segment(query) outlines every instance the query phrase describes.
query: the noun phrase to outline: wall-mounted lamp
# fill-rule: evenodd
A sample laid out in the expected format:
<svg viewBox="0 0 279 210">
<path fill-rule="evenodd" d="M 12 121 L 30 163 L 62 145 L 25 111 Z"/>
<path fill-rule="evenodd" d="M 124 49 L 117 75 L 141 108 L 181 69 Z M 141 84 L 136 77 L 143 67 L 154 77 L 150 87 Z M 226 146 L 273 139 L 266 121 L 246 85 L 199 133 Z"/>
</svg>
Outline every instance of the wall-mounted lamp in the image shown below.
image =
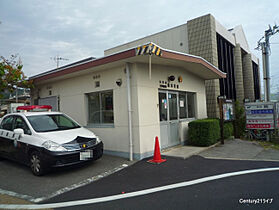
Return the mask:
<svg viewBox="0 0 279 210">
<path fill-rule="evenodd" d="M 122 79 L 117 79 L 116 82 L 116 84 L 120 87 L 122 84 Z"/>
<path fill-rule="evenodd" d="M 179 76 L 178 78 L 178 82 L 181 83 L 183 81 L 182 76 Z"/>
</svg>

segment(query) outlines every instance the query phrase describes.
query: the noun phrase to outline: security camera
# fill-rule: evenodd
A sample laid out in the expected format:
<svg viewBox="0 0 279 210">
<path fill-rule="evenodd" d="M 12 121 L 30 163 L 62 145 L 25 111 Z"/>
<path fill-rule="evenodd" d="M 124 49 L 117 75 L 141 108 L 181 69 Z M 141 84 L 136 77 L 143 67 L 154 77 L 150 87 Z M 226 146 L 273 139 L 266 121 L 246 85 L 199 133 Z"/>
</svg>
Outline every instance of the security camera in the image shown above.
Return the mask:
<svg viewBox="0 0 279 210">
<path fill-rule="evenodd" d="M 116 79 L 116 84 L 120 87 L 122 84 L 122 79 L 118 79 L 117 81 Z"/>
</svg>

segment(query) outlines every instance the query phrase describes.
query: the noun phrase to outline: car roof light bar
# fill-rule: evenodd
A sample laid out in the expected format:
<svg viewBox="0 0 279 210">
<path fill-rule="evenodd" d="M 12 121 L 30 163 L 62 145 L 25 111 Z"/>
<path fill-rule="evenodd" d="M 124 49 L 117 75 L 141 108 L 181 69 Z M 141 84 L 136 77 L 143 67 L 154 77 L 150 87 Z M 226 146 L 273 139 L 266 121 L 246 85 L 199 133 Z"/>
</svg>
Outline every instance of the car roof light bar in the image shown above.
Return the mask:
<svg viewBox="0 0 279 210">
<path fill-rule="evenodd" d="M 52 107 L 53 106 L 47 105 L 32 105 L 28 106 L 19 106 L 17 107 L 17 111 L 23 111 L 25 112 L 33 110 L 44 109 L 48 109 L 46 110 L 51 111 Z"/>
</svg>

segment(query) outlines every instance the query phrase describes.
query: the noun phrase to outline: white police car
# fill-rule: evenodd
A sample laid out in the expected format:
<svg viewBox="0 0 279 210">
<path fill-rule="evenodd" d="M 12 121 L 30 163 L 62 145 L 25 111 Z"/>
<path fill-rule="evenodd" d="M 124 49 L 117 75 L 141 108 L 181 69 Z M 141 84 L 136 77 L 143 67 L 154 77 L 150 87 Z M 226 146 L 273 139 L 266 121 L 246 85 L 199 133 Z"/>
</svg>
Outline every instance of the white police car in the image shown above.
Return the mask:
<svg viewBox="0 0 279 210">
<path fill-rule="evenodd" d="M 81 163 L 85 161 L 99 159 L 103 154 L 103 143 L 94 133 L 84 128 L 65 114 L 58 112 L 45 111 L 41 112 L 26 112 L 30 110 L 43 109 L 51 109 L 51 106 L 43 105 L 45 106 L 21 106 L 16 109 L 25 111 L 23 112 L 8 114 L 3 117 L 0 124 L 0 157 L 17 161 L 29 165 L 34 175 L 42 175 L 52 167 L 61 167 Z"/>
</svg>

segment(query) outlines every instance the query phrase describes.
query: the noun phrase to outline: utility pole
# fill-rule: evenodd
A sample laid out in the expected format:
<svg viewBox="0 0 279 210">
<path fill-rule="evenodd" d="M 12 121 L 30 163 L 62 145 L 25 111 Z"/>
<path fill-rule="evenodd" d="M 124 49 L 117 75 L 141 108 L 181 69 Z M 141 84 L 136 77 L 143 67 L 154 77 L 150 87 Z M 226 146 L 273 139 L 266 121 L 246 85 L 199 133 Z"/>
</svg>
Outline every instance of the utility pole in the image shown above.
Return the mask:
<svg viewBox="0 0 279 210">
<path fill-rule="evenodd" d="M 260 50 L 260 49 L 262 50 L 263 66 L 263 72 L 265 83 L 265 101 L 270 101 L 270 70 L 269 65 L 270 47 L 270 43 L 269 41 L 271 36 L 279 32 L 279 26 L 278 26 L 275 24 L 272 28 L 269 24 L 269 30 L 268 28 L 265 32 L 265 34 L 258 42 L 258 46 L 256 49 Z M 265 39 L 264 40 L 264 41 L 261 40 Z"/>
<path fill-rule="evenodd" d="M 57 66 L 57 70 L 59 67 L 59 61 L 62 60 L 70 60 L 65 58 L 59 57 L 59 55 L 58 55 L 52 58 L 50 59 L 52 59 L 56 62 Z"/>
</svg>

